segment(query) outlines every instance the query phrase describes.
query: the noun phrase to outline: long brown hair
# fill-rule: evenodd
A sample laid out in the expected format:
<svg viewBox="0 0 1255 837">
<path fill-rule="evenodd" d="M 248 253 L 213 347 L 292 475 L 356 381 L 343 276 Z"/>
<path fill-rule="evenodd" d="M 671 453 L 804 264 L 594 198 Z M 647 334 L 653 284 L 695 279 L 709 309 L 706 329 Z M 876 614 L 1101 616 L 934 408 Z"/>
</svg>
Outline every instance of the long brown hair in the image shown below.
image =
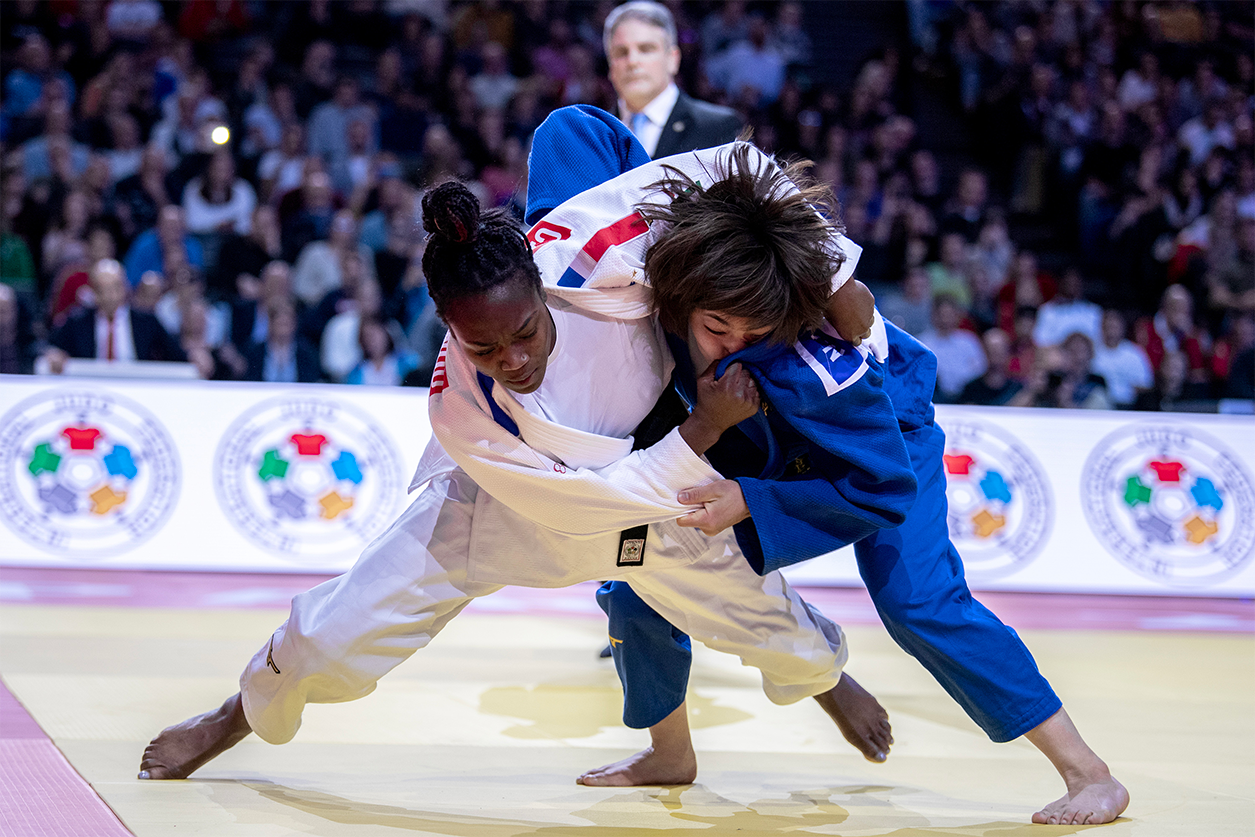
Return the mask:
<svg viewBox="0 0 1255 837">
<path fill-rule="evenodd" d="M 802 331 L 820 326 L 831 291 L 831 280 L 845 259 L 833 244 L 834 235 L 842 230 L 839 222 L 821 216 L 821 210 L 836 217 L 831 191 L 810 181 L 805 172 L 809 162 L 794 163 L 781 169 L 764 161 L 752 162 L 750 144 L 738 141 L 726 161 L 727 171 L 712 172 L 713 181 L 708 187 L 670 166 L 665 177 L 651 186 L 671 196 L 670 202 L 637 205 L 637 209 L 648 222 L 665 224 L 667 228 L 646 254 L 645 265 L 653 290 L 653 306 L 666 330 L 686 336 L 690 317 L 698 309 L 728 313 L 770 330 L 769 340 L 792 343 Z"/>
</svg>

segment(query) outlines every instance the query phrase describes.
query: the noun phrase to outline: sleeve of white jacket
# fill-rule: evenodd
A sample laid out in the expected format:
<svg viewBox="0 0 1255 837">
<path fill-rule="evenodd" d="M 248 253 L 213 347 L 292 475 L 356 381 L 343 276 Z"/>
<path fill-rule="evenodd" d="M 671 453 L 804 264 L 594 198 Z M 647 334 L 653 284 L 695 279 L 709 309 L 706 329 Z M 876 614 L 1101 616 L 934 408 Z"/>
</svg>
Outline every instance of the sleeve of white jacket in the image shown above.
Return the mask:
<svg viewBox="0 0 1255 837">
<path fill-rule="evenodd" d="M 489 495 L 539 525 L 569 536 L 590 537 L 645 524 L 673 519 L 693 509 L 676 502 L 677 491 L 718 479 L 722 476 L 692 451 L 675 429 L 657 444 L 645 450 L 635 451 L 602 467 L 572 467 L 533 448 L 495 422 L 482 392 L 457 358 L 449 357 L 446 366 L 448 385 L 438 391 L 434 386 L 429 399 L 429 414 L 434 434 L 451 458 Z M 449 356 L 459 350 L 446 346 Z"/>
</svg>

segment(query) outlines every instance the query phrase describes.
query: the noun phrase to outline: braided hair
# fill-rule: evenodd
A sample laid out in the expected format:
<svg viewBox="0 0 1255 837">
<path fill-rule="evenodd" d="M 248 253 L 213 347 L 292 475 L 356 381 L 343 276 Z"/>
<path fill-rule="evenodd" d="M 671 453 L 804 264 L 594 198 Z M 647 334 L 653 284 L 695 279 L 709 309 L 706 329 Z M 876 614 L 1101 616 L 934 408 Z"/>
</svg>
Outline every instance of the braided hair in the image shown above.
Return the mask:
<svg viewBox="0 0 1255 837">
<path fill-rule="evenodd" d="M 431 235 L 421 262 L 437 314 L 443 319 L 446 306 L 454 300 L 480 294 L 510 281 L 524 281 L 543 295 L 543 285 L 528 242 L 524 233 L 505 210 L 494 210 L 481 215 L 478 199 L 461 183 L 449 180 L 423 196 L 423 228 Z"/>
</svg>

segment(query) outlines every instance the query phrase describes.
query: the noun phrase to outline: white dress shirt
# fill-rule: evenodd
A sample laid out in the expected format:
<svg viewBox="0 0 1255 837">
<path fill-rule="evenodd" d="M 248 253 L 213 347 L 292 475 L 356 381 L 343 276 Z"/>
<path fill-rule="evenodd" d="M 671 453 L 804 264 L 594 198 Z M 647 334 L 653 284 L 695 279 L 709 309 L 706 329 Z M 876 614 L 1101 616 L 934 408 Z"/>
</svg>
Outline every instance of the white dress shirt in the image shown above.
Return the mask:
<svg viewBox="0 0 1255 837">
<path fill-rule="evenodd" d="M 644 107 L 640 113 L 644 115 L 647 121 L 639 127 L 639 133 L 634 132 L 648 154 L 652 157 L 657 149 L 662 133 L 679 97 L 678 87 L 672 82 L 667 88 Z M 618 105 L 620 118 L 631 128 L 634 114 L 629 110 L 624 100 L 619 98 Z"/>
<path fill-rule="evenodd" d="M 113 361 L 133 361 L 137 359 L 130 323 L 129 307 L 124 305 L 118 308 L 112 320 L 113 340 Z M 110 324 L 110 320 L 97 310 L 95 318 L 96 358 L 100 360 L 107 360 Z"/>
</svg>

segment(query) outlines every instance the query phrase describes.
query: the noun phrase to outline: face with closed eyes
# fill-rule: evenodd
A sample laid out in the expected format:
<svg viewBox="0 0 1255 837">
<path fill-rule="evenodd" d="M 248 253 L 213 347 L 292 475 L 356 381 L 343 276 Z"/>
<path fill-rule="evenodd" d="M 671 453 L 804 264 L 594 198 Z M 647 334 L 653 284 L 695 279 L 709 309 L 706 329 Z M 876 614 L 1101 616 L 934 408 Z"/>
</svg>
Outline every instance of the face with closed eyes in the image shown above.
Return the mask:
<svg viewBox="0 0 1255 837">
<path fill-rule="evenodd" d="M 544 380 L 548 359 L 556 340 L 555 328 L 543 295 L 525 277 L 521 276 L 482 293 L 453 300 L 445 305 L 444 317 L 454 341 L 477 369 L 511 391 L 523 394 L 534 392 Z"/>
<path fill-rule="evenodd" d="M 734 315 L 697 308 L 690 317 L 688 343 L 696 371 L 699 375 L 712 363 L 722 359 L 766 337 L 772 329 Z"/>
</svg>

